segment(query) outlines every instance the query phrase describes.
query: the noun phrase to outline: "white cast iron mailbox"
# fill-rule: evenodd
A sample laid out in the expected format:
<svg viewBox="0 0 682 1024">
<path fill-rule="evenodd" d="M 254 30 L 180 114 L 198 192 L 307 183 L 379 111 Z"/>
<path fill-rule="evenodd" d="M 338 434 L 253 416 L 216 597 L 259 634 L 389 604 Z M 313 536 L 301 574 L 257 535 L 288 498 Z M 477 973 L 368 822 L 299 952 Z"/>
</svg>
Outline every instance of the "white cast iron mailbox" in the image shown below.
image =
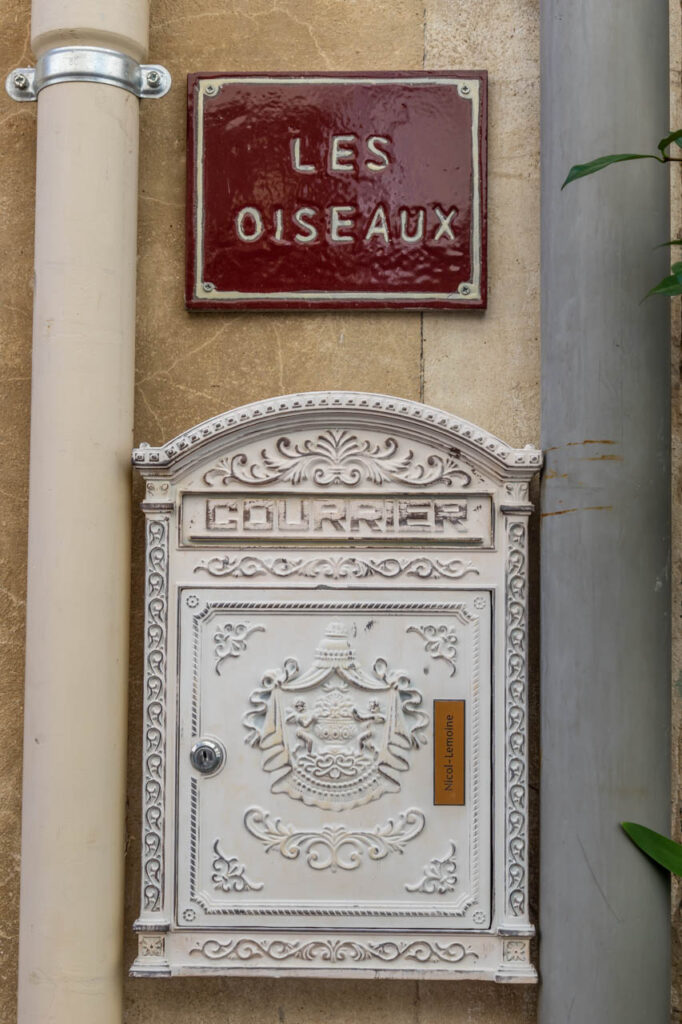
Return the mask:
<svg viewBox="0 0 682 1024">
<path fill-rule="evenodd" d="M 529 958 L 527 800 L 527 536 L 529 480 L 542 464 L 536 449 L 517 450 L 453 415 L 402 399 L 361 393 L 323 392 L 274 398 L 211 419 L 159 448 L 139 447 L 132 458 L 145 480 L 147 517 L 142 897 L 135 975 L 226 974 L 472 978 L 530 982 L 537 978 Z"/>
</svg>

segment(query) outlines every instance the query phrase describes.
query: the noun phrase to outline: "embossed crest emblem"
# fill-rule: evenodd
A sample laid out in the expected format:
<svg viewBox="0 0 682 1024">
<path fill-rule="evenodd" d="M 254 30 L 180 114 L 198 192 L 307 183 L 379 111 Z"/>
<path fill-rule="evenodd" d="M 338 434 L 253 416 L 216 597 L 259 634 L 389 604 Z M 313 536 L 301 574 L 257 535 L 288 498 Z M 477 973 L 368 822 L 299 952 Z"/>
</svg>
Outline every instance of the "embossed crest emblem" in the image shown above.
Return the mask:
<svg viewBox="0 0 682 1024">
<path fill-rule="evenodd" d="M 251 707 L 243 717 L 247 742 L 262 751 L 261 768 L 274 776 L 270 790 L 327 810 L 346 810 L 400 790 L 400 773 L 409 770 L 411 752 L 426 742 L 427 714 L 421 710 L 422 696 L 405 673 L 389 670 L 386 660 L 376 659 L 370 675 L 358 662 L 346 628 L 338 622 L 329 623 L 310 667 L 302 673 L 297 660 L 287 658 L 281 670 L 267 672 L 250 696 Z"/>
</svg>

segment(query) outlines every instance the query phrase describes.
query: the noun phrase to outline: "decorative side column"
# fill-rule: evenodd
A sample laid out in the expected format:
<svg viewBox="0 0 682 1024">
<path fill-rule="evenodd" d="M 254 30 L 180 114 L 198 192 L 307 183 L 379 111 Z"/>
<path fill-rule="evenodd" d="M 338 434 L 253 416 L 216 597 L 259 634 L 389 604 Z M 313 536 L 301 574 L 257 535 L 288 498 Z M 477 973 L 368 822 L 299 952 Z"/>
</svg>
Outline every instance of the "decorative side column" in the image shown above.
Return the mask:
<svg viewBox="0 0 682 1024">
<path fill-rule="evenodd" d="M 528 925 L 528 819 L 527 778 L 528 774 L 527 705 L 528 668 L 527 663 L 528 637 L 527 520 L 532 508 L 525 510 L 507 510 L 506 617 L 506 655 L 505 720 L 506 738 L 505 793 L 505 812 L 508 841 L 505 886 L 505 914 L 515 926 Z"/>
<path fill-rule="evenodd" d="M 148 480 L 146 487 L 146 499 L 142 506 L 146 517 L 145 637 L 144 652 L 144 702 L 143 723 L 142 836 L 141 913 L 134 927 L 142 934 L 139 943 L 140 957 L 153 958 L 147 965 L 147 971 L 162 976 L 170 973 L 165 958 L 165 934 L 170 926 L 169 909 L 166 904 L 166 822 L 165 817 L 167 774 L 167 687 L 169 571 L 169 528 L 173 502 L 169 499 L 171 488 L 169 482 Z"/>
<path fill-rule="evenodd" d="M 504 517 L 505 583 L 504 626 L 504 688 L 503 703 L 497 712 L 503 716 L 505 733 L 504 762 L 498 768 L 500 775 L 500 790 L 504 795 L 503 805 L 505 844 L 505 855 L 499 887 L 503 897 L 503 911 L 500 931 L 515 936 L 505 944 L 504 962 L 499 971 L 500 980 L 512 978 L 530 962 L 530 939 L 534 932 L 529 915 L 528 770 L 528 520 L 534 508 L 529 502 L 529 485 L 525 481 L 506 484 L 507 502 L 500 507 Z"/>
<path fill-rule="evenodd" d="M 32 403 L 19 993 L 18 1024 L 121 1024 L 122 964 L 129 568 L 130 564 L 129 449 L 132 441 L 139 99 L 124 89 L 88 81 L 45 87 L 38 100 L 34 331 Z M 138 60 L 147 52 L 147 5 L 145 0 L 34 0 L 31 41 L 36 57 L 57 46 L 89 45 L 121 50 Z"/>
<path fill-rule="evenodd" d="M 559 191 L 570 165 L 615 152 L 649 152 L 668 131 L 668 7 L 664 2 L 607 0 L 544 0 L 542 7 L 542 445 L 547 453 L 542 502 L 541 592 L 542 716 L 540 950 L 540 1023 L 665 1024 L 669 1021 L 669 901 L 667 879 L 624 836 L 618 822 L 633 819 L 665 833 L 669 828 L 670 581 L 669 576 L 669 313 L 666 299 L 639 300 L 666 273 L 667 251 L 653 248 L 669 238 L 667 173 L 652 161 L 616 166 Z"/>
</svg>

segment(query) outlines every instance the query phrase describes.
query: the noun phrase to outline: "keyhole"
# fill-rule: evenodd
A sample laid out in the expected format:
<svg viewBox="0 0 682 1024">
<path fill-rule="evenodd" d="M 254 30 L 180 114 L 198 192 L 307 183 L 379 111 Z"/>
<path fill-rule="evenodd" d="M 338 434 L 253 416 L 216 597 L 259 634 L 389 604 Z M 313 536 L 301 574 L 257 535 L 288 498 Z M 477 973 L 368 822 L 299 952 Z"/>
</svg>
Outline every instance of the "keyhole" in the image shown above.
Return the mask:
<svg viewBox="0 0 682 1024">
<path fill-rule="evenodd" d="M 209 774 L 215 772 L 222 765 L 224 758 L 224 751 L 221 745 L 212 740 L 205 739 L 198 742 L 193 746 L 189 756 L 192 764 L 196 770 L 204 774 Z"/>
</svg>

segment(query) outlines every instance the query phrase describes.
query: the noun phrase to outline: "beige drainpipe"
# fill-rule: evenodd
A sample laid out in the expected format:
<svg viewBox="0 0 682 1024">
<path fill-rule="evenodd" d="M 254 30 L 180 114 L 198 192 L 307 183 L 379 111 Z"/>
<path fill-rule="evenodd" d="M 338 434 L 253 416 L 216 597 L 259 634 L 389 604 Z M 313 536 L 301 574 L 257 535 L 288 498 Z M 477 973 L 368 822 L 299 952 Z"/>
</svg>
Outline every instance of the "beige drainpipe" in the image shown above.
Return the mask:
<svg viewBox="0 0 682 1024">
<path fill-rule="evenodd" d="M 122 1017 L 122 955 L 129 568 L 130 555 L 129 468 L 133 418 L 134 349 L 139 99 L 124 89 L 105 84 L 74 82 L 49 86 L 39 94 L 38 123 L 26 674 L 18 1024 L 120 1024 Z M 142 61 L 147 51 L 148 7 L 146 0 L 32 0 L 32 47 L 37 57 L 56 46 L 86 45 L 117 49 Z"/>
</svg>

